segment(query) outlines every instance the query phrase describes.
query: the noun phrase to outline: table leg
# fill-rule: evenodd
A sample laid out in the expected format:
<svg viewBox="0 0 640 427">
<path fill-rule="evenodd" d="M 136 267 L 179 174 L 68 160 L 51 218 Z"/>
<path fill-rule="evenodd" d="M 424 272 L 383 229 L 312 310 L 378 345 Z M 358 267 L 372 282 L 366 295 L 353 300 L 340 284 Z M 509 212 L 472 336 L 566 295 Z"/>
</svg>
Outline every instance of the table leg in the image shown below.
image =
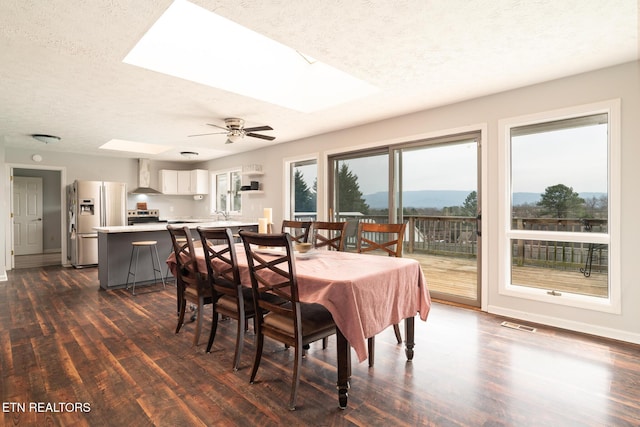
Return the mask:
<svg viewBox="0 0 640 427">
<path fill-rule="evenodd" d="M 350 346 L 347 340 L 339 329 L 340 328 L 336 328 L 337 342 L 337 356 L 338 380 L 337 385 L 339 396 L 339 405 L 340 409 L 346 409 L 347 405 L 349 384 L 351 375 L 351 355 Z"/>
<path fill-rule="evenodd" d="M 414 354 L 414 350 L 413 350 L 415 343 L 414 344 L 415 326 L 415 317 L 410 317 L 405 319 L 404 324 L 405 322 L 405 332 L 406 340 L 405 342 L 406 346 L 405 353 L 408 361 L 412 361 Z"/>
</svg>

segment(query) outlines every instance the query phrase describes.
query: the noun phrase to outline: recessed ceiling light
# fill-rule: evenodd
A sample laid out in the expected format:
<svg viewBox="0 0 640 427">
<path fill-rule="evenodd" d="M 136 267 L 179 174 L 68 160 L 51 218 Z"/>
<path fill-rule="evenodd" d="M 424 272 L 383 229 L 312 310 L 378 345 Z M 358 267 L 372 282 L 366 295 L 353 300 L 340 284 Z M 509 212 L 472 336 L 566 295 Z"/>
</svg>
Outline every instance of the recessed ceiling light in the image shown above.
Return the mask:
<svg viewBox="0 0 640 427">
<path fill-rule="evenodd" d="M 192 159 L 197 157 L 199 154 L 199 153 L 191 151 L 183 151 L 179 153 L 184 157 L 188 159 Z"/>
<path fill-rule="evenodd" d="M 57 142 L 61 139 L 60 137 L 52 135 L 42 134 L 34 134 L 30 135 L 35 139 L 46 144 Z"/>
<path fill-rule="evenodd" d="M 378 91 L 376 87 L 322 62 L 185 0 L 175 0 L 172 4 L 129 53 L 123 62 L 271 103 L 302 112 L 316 111 L 367 96 Z"/>
<path fill-rule="evenodd" d="M 174 147 L 169 146 L 131 141 L 117 139 L 113 139 L 99 147 L 101 149 L 139 153 L 148 154 L 159 154 L 168 151 Z"/>
</svg>

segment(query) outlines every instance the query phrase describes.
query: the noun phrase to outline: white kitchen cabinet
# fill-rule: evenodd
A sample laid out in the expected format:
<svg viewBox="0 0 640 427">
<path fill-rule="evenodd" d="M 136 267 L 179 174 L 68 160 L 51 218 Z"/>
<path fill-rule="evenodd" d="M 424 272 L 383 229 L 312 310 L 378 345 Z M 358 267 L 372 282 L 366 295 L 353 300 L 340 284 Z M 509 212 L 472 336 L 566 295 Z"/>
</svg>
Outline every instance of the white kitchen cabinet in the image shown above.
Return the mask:
<svg viewBox="0 0 640 427">
<path fill-rule="evenodd" d="M 160 175 L 159 179 L 161 192 L 164 194 L 178 194 L 178 171 L 174 170 L 159 170 Z"/>
<path fill-rule="evenodd" d="M 198 170 L 160 170 L 160 186 L 163 194 L 174 195 L 185 195 L 208 194 L 208 170 L 196 169 Z"/>
<path fill-rule="evenodd" d="M 178 170 L 177 173 L 177 194 L 184 194 L 186 195 L 195 194 L 191 192 L 191 171 L 187 170 Z"/>
<path fill-rule="evenodd" d="M 209 172 L 210 171 L 198 169 L 190 171 L 190 191 L 194 194 L 208 194 L 209 180 Z"/>
</svg>

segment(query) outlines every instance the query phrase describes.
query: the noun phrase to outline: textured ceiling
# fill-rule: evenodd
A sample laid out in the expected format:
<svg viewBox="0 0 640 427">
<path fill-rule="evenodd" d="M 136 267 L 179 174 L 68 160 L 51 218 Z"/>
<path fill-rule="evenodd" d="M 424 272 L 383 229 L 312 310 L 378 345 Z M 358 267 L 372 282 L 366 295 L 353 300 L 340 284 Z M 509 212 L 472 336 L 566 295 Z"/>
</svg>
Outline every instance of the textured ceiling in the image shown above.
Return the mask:
<svg viewBox="0 0 640 427">
<path fill-rule="evenodd" d="M 113 138 L 173 146 L 165 155 L 144 156 L 159 160 L 182 160 L 179 151 L 197 151 L 204 160 L 314 135 L 638 59 L 638 0 L 322 0 L 198 0 L 194 3 L 373 84 L 382 90 L 374 96 L 308 115 L 125 64 L 121 60 L 168 7 L 172 0 L 1 0 L 0 5 L 0 135 L 8 147 L 141 157 L 134 153 L 105 152 L 96 148 Z M 273 143 L 247 138 L 235 144 L 225 144 L 224 134 L 190 139 L 187 135 L 215 131 L 204 123 L 221 123 L 225 117 L 244 117 L 247 126 L 272 125 L 276 139 Z M 45 146 L 28 137 L 35 132 L 61 136 L 61 142 Z M 231 39 L 211 43 L 234 43 Z"/>
</svg>

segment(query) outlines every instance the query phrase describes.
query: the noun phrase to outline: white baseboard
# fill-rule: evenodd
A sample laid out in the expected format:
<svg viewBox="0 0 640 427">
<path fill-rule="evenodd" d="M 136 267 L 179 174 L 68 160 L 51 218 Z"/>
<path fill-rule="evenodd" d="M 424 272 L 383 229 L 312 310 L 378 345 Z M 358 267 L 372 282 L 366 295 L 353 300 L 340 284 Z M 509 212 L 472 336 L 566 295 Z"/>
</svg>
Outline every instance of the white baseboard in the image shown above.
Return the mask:
<svg viewBox="0 0 640 427">
<path fill-rule="evenodd" d="M 564 329 L 587 334 L 623 341 L 636 344 L 640 344 L 640 334 L 596 325 L 573 321 L 565 319 L 548 316 L 508 309 L 503 307 L 489 306 L 488 311 L 490 313 L 515 319 L 527 321 L 540 324 Z"/>
<path fill-rule="evenodd" d="M 0 281 L 7 281 L 8 279 L 7 274 L 5 269 L 0 269 Z"/>
</svg>

